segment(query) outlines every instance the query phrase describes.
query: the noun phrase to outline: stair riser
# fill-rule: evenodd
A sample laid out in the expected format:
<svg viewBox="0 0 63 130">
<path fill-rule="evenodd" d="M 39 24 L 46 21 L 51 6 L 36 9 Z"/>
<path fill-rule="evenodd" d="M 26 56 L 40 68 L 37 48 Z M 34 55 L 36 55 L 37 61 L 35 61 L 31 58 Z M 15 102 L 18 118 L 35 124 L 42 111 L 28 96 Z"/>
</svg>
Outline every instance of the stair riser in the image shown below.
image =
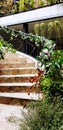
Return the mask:
<svg viewBox="0 0 63 130">
<path fill-rule="evenodd" d="M 4 78 L 0 77 L 0 83 L 17 83 L 24 82 L 22 83 L 27 82 L 31 82 L 29 81 L 33 79 L 33 77 L 28 78 L 30 77 L 2 77 Z"/>
<path fill-rule="evenodd" d="M 26 105 L 28 104 L 33 101 L 31 100 L 29 100 L 17 99 L 10 98 L 0 97 L 0 104 L 4 104 L 13 105 L 20 106 L 20 105 L 24 107 L 28 106 Z"/>
<path fill-rule="evenodd" d="M 18 86 L 14 87 L 15 86 L 10 87 L 4 86 L 1 87 L 0 85 L 0 92 L 29 92 L 27 93 L 34 92 L 39 92 L 40 90 L 41 89 L 35 86 L 28 87 L 24 87 L 20 86 L 22 87 Z"/>
<path fill-rule="evenodd" d="M 3 69 L 8 68 L 15 68 L 28 67 L 35 67 L 35 63 L 23 63 L 25 62 L 21 63 L 22 62 L 18 63 L 19 62 L 15 63 L 9 63 L 11 62 L 6 63 L 4 62 L 5 63 L 0 63 L 0 69 L 1 69 L 5 68 Z"/>
<path fill-rule="evenodd" d="M 16 75 L 21 74 L 19 75 L 24 74 L 36 74 L 37 72 L 37 70 L 35 69 L 5 69 L 7 70 L 3 69 L 1 70 L 0 71 L 0 75 Z"/>
</svg>

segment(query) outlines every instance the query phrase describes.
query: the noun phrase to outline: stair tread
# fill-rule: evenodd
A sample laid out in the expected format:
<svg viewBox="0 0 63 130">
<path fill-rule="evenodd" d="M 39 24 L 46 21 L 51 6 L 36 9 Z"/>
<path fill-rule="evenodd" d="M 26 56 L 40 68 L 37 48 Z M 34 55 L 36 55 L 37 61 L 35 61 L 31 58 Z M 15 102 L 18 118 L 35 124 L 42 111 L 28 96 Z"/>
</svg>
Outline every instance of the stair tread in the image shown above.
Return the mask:
<svg viewBox="0 0 63 130">
<path fill-rule="evenodd" d="M 22 69 L 31 70 L 29 69 L 33 70 L 36 70 L 38 68 L 32 67 L 27 67 L 29 68 L 25 67 L 21 67 L 23 68 L 0 68 L 0 70 L 24 70 Z"/>
<path fill-rule="evenodd" d="M 28 67 L 30 68 L 34 67 L 37 68 L 37 66 L 33 63 L 29 62 L 31 63 L 18 63 L 10 64 L 12 63 L 8 64 L 9 63 L 5 64 L 0 64 L 0 69 L 2 69 L 5 68 L 3 69 L 7 68 L 5 69 L 12 68 L 24 68 Z"/>
<path fill-rule="evenodd" d="M 29 82 L 21 83 L 23 82 L 19 83 L 0 83 L 0 86 L 9 86 L 7 87 L 14 86 L 32 86 L 36 84 L 36 82 L 31 83 Z"/>
<path fill-rule="evenodd" d="M 0 63 L 1 64 L 11 64 L 20 63 L 20 64 L 24 62 L 25 61 L 16 61 L 12 62 L 14 61 L 9 61 L 9 62 L 1 60 Z M 29 59 L 26 63 L 26 64 L 29 63 L 35 63 L 33 61 L 29 61 Z"/>
<path fill-rule="evenodd" d="M 18 77 L 31 77 L 38 76 L 38 74 L 19 74 L 15 75 L 0 75 L 0 77 L 5 78 Z"/>
<path fill-rule="evenodd" d="M 13 98 L 25 99 L 30 100 L 39 100 L 43 98 L 43 94 L 41 93 L 33 93 L 35 92 L 31 93 L 26 93 L 22 92 L 24 93 L 18 92 L 19 93 L 15 92 L 17 93 L 11 93 L 3 92 L 5 93 L 0 93 L 0 97 L 4 97 Z"/>
</svg>

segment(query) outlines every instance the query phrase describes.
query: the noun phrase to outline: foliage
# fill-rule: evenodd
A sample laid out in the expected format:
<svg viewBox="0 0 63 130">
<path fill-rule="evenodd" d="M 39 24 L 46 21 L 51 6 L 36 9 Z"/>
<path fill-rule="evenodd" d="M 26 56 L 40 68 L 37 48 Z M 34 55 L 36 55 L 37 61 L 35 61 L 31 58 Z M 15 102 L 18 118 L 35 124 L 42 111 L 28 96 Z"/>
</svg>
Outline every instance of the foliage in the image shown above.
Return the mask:
<svg viewBox="0 0 63 130">
<path fill-rule="evenodd" d="M 46 26 L 44 22 L 43 21 L 40 25 L 40 35 L 45 37 L 46 35 Z"/>
<path fill-rule="evenodd" d="M 42 0 L 39 0 L 39 6 L 44 6 L 45 4 L 46 3 Z"/>
<path fill-rule="evenodd" d="M 34 4 L 35 4 L 34 0 L 29 0 L 31 1 L 25 0 L 19 0 L 18 5 L 18 9 L 19 11 L 28 10 L 30 8 L 34 8 Z"/>
<path fill-rule="evenodd" d="M 37 56 L 38 60 L 40 61 L 41 65 L 44 70 L 44 77 L 42 77 L 42 79 L 40 81 L 42 92 L 46 93 L 45 94 L 50 96 L 54 98 L 56 96 L 61 95 L 62 97 L 63 93 L 63 78 L 61 72 L 61 66 L 63 63 L 63 51 L 57 50 L 56 51 L 54 50 L 56 46 L 54 42 L 51 40 L 46 40 L 46 42 L 41 44 L 41 50 L 39 56 Z M 39 44 L 38 47 L 39 48 L 40 48 Z"/>
<path fill-rule="evenodd" d="M 3 30 L 6 34 L 10 34 L 11 35 L 10 38 L 11 43 L 13 39 L 18 37 L 19 36 L 20 36 L 22 40 L 26 40 L 26 39 L 30 41 L 30 42 L 34 42 L 37 47 L 40 47 L 40 45 L 42 49 L 44 47 L 42 46 L 49 42 L 49 40 L 42 36 L 32 34 L 32 33 L 27 34 L 21 31 L 17 31 L 13 29 L 10 29 L 6 27 L 0 27 L 0 30 Z M 40 44 L 39 45 L 39 43 L 40 43 Z"/>
<path fill-rule="evenodd" d="M 59 40 L 60 38 L 60 34 L 62 26 L 61 28 L 61 22 L 57 20 L 54 21 L 54 26 L 56 37 L 58 36 Z"/>
<path fill-rule="evenodd" d="M 11 12 L 12 8 L 13 0 L 10 0 L 10 3 L 9 0 L 0 0 L 0 15 L 10 14 L 9 13 Z"/>
<path fill-rule="evenodd" d="M 47 0 L 47 3 L 50 5 L 57 3 L 61 2 L 59 1 L 61 0 Z"/>
<path fill-rule="evenodd" d="M 17 5 L 15 3 L 12 8 L 11 13 L 17 13 Z"/>
<path fill-rule="evenodd" d="M 39 35 L 39 24 L 38 23 L 34 25 L 34 33 Z"/>
<path fill-rule="evenodd" d="M 1 48 L 0 49 L 0 59 L 4 59 L 4 54 Z"/>
<path fill-rule="evenodd" d="M 61 96 L 62 98 L 63 94 L 63 80 L 62 79 L 60 80 L 56 80 L 55 78 L 55 82 L 51 77 L 44 76 L 41 80 L 42 91 L 47 95 L 51 97 L 51 99 L 52 99 L 57 96 Z"/>
<path fill-rule="evenodd" d="M 47 3 L 50 5 L 55 3 L 55 0 L 47 0 Z"/>
<path fill-rule="evenodd" d="M 42 35 L 44 35 L 45 36 L 46 33 L 46 30 L 45 30 L 45 24 L 42 23 L 41 24 L 36 24 L 36 25 L 34 25 L 34 30 L 36 35 L 34 35 L 35 34 L 29 33 L 29 34 L 27 34 L 21 31 L 17 31 L 13 29 L 10 29 L 6 27 L 0 27 L 0 30 L 3 30 L 5 33 L 10 35 L 10 42 L 12 42 L 12 41 L 14 38 L 17 38 L 18 36 L 20 36 L 22 40 L 26 40 L 26 39 L 28 40 L 35 43 L 37 46 L 40 46 L 40 48 L 43 48 L 43 44 L 49 43 L 48 42 L 52 42 L 47 39 L 45 37 L 42 36 L 39 36 L 39 34 L 41 31 Z M 54 31 L 52 29 L 54 27 L 54 23 L 51 22 L 48 25 L 49 26 L 48 33 L 49 36 L 48 37 L 51 38 L 52 32 Z M 60 34 L 61 31 L 59 29 L 57 29 L 59 33 L 58 34 Z M 58 33 L 55 30 L 56 34 Z M 59 21 L 61 23 L 61 26 L 62 26 L 62 23 Z M 41 27 L 43 28 L 40 30 Z M 42 29 L 44 29 L 42 30 Z M 59 36 L 60 37 L 60 35 Z M 40 43 L 40 45 L 39 44 Z M 41 27 L 40 27 L 41 26 Z M 46 26 L 47 27 L 47 26 Z M 40 28 L 39 27 L 40 27 Z M 60 31 L 60 32 L 59 32 Z"/>
<path fill-rule="evenodd" d="M 48 25 L 48 38 L 51 39 L 52 37 L 54 25 L 53 22 L 49 22 Z"/>
<path fill-rule="evenodd" d="M 53 48 L 54 50 L 53 45 L 47 44 L 49 45 L 45 46 L 47 48 L 42 49 L 42 51 L 39 57 L 39 61 L 40 60 L 42 65 L 44 65 L 45 70 L 44 68 L 45 73 L 44 78 L 43 76 L 40 82 L 42 90 L 44 93 L 54 98 L 54 96 L 59 96 L 57 95 L 61 96 L 59 95 L 63 96 L 63 80 L 61 72 L 61 66 L 63 63 L 63 51 L 58 50 L 54 51 L 53 52 Z"/>
<path fill-rule="evenodd" d="M 35 5 L 35 1 L 34 0 L 30 0 L 29 4 L 30 6 L 30 8 L 34 8 L 35 7 L 34 3 Z"/>
<path fill-rule="evenodd" d="M 4 41 L 3 38 L 0 37 L 0 60 L 3 59 L 4 59 L 4 50 L 9 50 L 7 51 L 15 52 L 17 50 L 14 49 L 12 44 L 7 42 L 8 41 Z"/>
<path fill-rule="evenodd" d="M 48 93 L 50 88 L 52 85 L 52 79 L 50 77 L 44 76 L 43 76 L 41 80 L 42 91 L 46 94 L 50 94 Z"/>
<path fill-rule="evenodd" d="M 60 43 L 61 42 L 60 37 L 61 39 L 61 35 L 63 31 L 63 23 L 62 22 L 58 20 L 54 20 L 54 21 L 49 22 L 45 24 L 45 22 L 43 22 L 39 24 L 39 23 L 34 25 L 34 30 L 35 34 L 37 34 L 41 36 L 43 36 L 49 39 L 53 39 L 56 40 L 56 43 L 58 39 Z M 35 30 L 36 30 L 36 31 L 35 32 Z M 54 35 L 53 36 L 53 34 L 54 34 Z"/>
<path fill-rule="evenodd" d="M 62 24 L 62 32 L 63 30 L 63 22 Z"/>
<path fill-rule="evenodd" d="M 28 8 L 28 0 L 23 1 L 25 0 L 19 0 L 18 4 L 19 6 L 19 11 L 23 10 L 27 10 Z M 25 3 L 25 4 L 24 5 L 24 3 Z"/>
<path fill-rule="evenodd" d="M 51 60 L 51 56 L 55 47 L 55 43 L 51 40 L 46 40 L 46 43 L 42 45 L 44 46 L 41 48 L 41 51 L 38 57 L 38 59 L 41 63 L 42 67 L 44 65 L 46 71 L 47 66 L 48 68 L 49 63 Z"/>
<path fill-rule="evenodd" d="M 24 113 L 23 114 L 23 120 L 21 121 L 20 130 L 62 130 L 63 128 L 63 101 L 62 99 L 58 97 L 58 98 L 54 100 L 55 101 L 50 103 L 47 99 L 45 99 L 41 101 L 39 101 L 35 103 L 33 102 L 30 106 L 29 104 L 28 112 Z"/>
</svg>

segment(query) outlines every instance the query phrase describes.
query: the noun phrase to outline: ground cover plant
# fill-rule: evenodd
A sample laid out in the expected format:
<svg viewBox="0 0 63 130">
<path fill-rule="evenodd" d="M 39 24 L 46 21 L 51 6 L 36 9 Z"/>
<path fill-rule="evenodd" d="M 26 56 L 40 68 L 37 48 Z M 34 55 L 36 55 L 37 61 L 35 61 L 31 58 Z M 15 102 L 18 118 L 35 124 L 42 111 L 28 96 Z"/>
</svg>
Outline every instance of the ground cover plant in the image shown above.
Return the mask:
<svg viewBox="0 0 63 130">
<path fill-rule="evenodd" d="M 59 98 L 58 98 L 54 100 L 55 101 L 51 103 L 47 101 L 49 100 L 45 99 L 41 101 L 35 102 L 37 103 L 32 103 L 31 107 L 28 108 L 28 112 L 27 113 L 23 113 L 24 120 L 22 120 L 20 126 L 20 130 L 63 130 L 63 100 L 62 100 Z"/>
</svg>

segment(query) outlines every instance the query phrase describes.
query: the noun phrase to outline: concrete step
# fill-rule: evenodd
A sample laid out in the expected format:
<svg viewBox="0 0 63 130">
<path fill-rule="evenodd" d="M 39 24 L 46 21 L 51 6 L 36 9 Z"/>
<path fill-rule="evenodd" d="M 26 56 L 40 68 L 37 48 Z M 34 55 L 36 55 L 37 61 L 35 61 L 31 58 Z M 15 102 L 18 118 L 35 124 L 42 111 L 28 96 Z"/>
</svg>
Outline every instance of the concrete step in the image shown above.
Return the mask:
<svg viewBox="0 0 63 130">
<path fill-rule="evenodd" d="M 26 67 L 28 68 L 10 68 L 4 69 L 6 68 L 0 69 L 0 75 L 16 75 L 29 74 L 34 74 L 38 73 L 38 70 L 35 68 L 30 68 Z"/>
<path fill-rule="evenodd" d="M 22 82 L 23 83 L 27 82 L 27 83 L 33 80 L 33 77 L 37 75 L 38 74 L 28 74 L 26 75 L 1 75 L 0 78 L 0 83 L 18 83 Z"/>
<path fill-rule="evenodd" d="M 41 100 L 43 98 L 43 94 L 41 93 L 10 93 L 4 92 L 6 93 L 0 93 L 0 97 L 13 98 L 23 99 L 30 100 Z"/>
</svg>

